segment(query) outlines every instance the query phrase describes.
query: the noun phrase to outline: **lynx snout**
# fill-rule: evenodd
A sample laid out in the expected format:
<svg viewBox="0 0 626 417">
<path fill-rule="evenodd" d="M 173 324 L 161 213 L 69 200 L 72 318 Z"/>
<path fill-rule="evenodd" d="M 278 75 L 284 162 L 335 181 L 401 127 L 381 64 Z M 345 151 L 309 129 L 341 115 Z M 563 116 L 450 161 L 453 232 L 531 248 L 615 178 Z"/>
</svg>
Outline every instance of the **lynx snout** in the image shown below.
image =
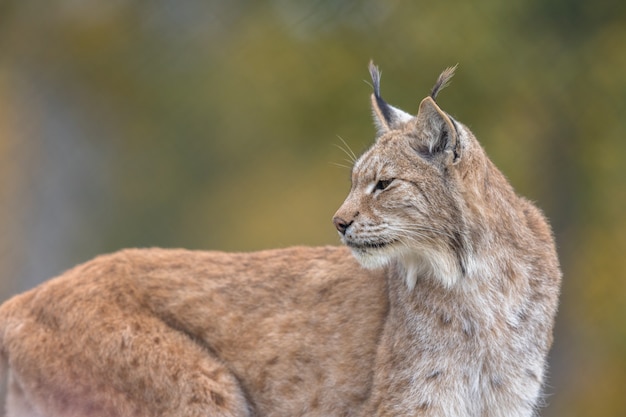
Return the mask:
<svg viewBox="0 0 626 417">
<path fill-rule="evenodd" d="M 355 222 L 360 213 L 358 204 L 353 197 L 353 193 L 350 193 L 346 199 L 334 215 L 332 220 L 335 227 L 344 241 L 348 230 Z"/>
<path fill-rule="evenodd" d="M 341 217 L 336 216 L 334 217 L 333 218 L 333 223 L 335 227 L 342 236 L 344 236 L 348 228 L 353 222 L 353 220 L 349 221 L 347 221 L 341 218 Z"/>
</svg>

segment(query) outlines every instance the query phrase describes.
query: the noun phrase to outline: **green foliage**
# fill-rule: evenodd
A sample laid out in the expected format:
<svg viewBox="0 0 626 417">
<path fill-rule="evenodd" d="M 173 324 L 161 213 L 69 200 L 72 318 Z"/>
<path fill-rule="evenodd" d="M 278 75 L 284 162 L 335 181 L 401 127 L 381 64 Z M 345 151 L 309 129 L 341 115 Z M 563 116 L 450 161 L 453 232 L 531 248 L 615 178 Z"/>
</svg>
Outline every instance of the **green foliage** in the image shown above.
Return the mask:
<svg viewBox="0 0 626 417">
<path fill-rule="evenodd" d="M 351 165 L 338 147 L 341 136 L 358 154 L 372 139 L 367 64 L 372 57 L 383 70 L 382 93 L 389 102 L 413 113 L 443 67 L 460 63 L 453 85 L 439 96 L 442 106 L 472 128 L 498 166 L 507 174 L 516 188 L 544 208 L 554 225 L 565 273 L 562 304 L 557 328 L 545 416 L 617 416 L 626 409 L 623 388 L 626 384 L 626 171 L 622 157 L 626 152 L 626 7 L 616 2 L 556 1 L 403 2 L 349 1 L 322 2 L 158 1 L 97 2 L 6 0 L 0 4 L 0 193 L 1 272 L 21 279 L 30 258 L 41 259 L 56 249 L 63 269 L 98 253 L 128 246 L 175 246 L 231 250 L 249 250 L 296 244 L 338 244 L 330 219 L 349 189 L 349 171 L 333 164 Z M 77 220 L 63 223 L 61 214 L 35 216 L 37 204 L 55 200 L 51 195 L 62 195 L 59 211 Z M 63 230 L 45 238 L 56 221 Z M 53 240 L 55 244 L 38 246 L 32 242 Z M 5 292 L 17 285 L 3 280 Z M 69 169 L 67 177 L 54 174 Z"/>
</svg>

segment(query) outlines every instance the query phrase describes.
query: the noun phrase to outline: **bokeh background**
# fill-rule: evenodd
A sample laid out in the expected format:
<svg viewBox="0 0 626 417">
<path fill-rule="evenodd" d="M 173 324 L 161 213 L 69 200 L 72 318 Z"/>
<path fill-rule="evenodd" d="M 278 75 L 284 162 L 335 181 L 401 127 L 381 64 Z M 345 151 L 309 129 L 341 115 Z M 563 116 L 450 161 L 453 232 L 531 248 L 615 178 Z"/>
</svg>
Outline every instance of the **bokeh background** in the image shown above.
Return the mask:
<svg viewBox="0 0 626 417">
<path fill-rule="evenodd" d="M 443 108 L 471 127 L 492 158 L 519 191 L 538 203 L 552 220 L 565 276 L 543 416 L 626 416 L 626 36 L 626 2 L 597 0 L 451 1 L 128 0 L 0 0 L 0 300 L 27 289 L 94 255 L 127 247 L 161 246 L 244 251 L 297 244 L 339 244 L 330 219 L 350 187 L 346 156 L 338 147 L 344 140 L 357 154 L 372 142 L 367 63 L 373 57 L 383 71 L 382 92 L 388 102 L 413 113 L 443 67 L 460 63 L 453 85 L 438 97 Z"/>
</svg>

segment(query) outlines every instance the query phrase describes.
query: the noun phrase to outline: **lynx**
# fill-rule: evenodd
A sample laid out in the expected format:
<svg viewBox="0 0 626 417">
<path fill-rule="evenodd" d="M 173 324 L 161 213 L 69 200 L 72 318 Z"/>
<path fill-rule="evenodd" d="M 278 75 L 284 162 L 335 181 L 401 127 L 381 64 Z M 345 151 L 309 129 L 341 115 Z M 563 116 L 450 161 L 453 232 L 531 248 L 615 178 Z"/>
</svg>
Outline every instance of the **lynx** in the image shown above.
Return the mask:
<svg viewBox="0 0 626 417">
<path fill-rule="evenodd" d="M 132 249 L 98 257 L 4 303 L 0 309 L 0 351 L 8 379 L 7 416 L 333 416 L 342 417 L 363 416 L 530 416 L 537 411 L 557 304 L 561 276 L 551 230 L 540 211 L 516 193 L 487 156 L 468 128 L 440 109 L 435 99 L 453 75 L 454 68 L 444 71 L 414 117 L 386 103 L 380 95 L 380 71 L 370 63 L 373 82 L 372 106 L 377 132 L 375 143 L 353 164 L 351 190 L 332 220 L 346 246 L 311 248 L 299 247 L 250 253 L 231 253 L 154 249 Z"/>
</svg>

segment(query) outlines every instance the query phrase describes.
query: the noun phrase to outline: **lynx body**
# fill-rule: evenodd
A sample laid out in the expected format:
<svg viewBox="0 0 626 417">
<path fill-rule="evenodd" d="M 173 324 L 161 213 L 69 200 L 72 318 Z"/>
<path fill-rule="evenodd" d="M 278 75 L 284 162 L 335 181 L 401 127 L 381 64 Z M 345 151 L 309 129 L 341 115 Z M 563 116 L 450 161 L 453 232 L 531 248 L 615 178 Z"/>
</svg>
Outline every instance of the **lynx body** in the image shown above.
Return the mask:
<svg viewBox="0 0 626 417">
<path fill-rule="evenodd" d="M 378 132 L 375 144 L 354 163 L 351 191 L 333 221 L 347 247 L 295 248 L 244 254 L 155 249 L 127 250 L 94 259 L 0 306 L 0 351 L 8 377 L 7 416 L 342 416 L 515 417 L 532 416 L 537 409 L 558 298 L 561 275 L 550 228 L 539 210 L 516 193 L 489 159 L 469 129 L 441 110 L 434 100 L 454 72 L 446 69 L 415 117 L 387 104 L 380 96 L 378 68 L 370 65 L 374 86 L 372 105 Z"/>
</svg>

